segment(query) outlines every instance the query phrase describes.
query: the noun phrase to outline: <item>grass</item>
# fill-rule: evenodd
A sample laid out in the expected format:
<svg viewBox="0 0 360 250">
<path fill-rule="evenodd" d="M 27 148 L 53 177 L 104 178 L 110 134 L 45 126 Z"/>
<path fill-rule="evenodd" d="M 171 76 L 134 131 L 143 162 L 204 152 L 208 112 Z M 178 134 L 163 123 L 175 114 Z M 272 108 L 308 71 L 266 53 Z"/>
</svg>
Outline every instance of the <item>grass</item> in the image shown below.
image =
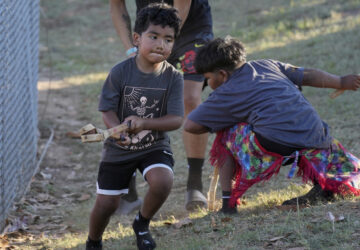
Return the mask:
<svg viewBox="0 0 360 250">
<path fill-rule="evenodd" d="M 175 155 L 175 182 L 171 195 L 150 225 L 160 249 L 285 249 L 297 247 L 301 249 L 360 249 L 360 239 L 359 200 L 354 198 L 329 204 L 287 211 L 276 208 L 282 201 L 304 193 L 311 187 L 304 185 L 297 179 L 288 180 L 286 176 L 289 169 L 283 168 L 279 175 L 272 178 L 269 182 L 257 184 L 246 193 L 238 215 L 230 218 L 203 210 L 188 214 L 184 211 L 185 183 L 187 172 L 180 130 L 171 133 L 172 145 Z M 271 58 L 306 67 L 318 68 L 336 74 L 360 73 L 360 0 L 275 0 L 271 1 L 259 0 L 246 1 L 224 0 L 210 0 L 213 14 L 215 36 L 229 35 L 240 38 L 247 47 L 248 59 Z M 55 92 L 68 94 L 77 93 L 78 105 L 76 106 L 79 120 L 93 123 L 101 127 L 102 121 L 97 111 L 97 101 L 101 86 L 110 68 L 123 58 L 124 52 L 110 20 L 108 1 L 80 0 L 66 1 L 42 0 L 41 35 L 40 39 L 43 49 L 40 55 L 40 74 L 47 74 L 51 66 L 55 78 L 61 80 Z M 328 96 L 330 90 L 305 88 L 303 93 L 318 111 L 320 115 L 332 128 L 332 134 L 356 155 L 360 155 L 360 134 L 358 130 L 360 110 L 359 92 L 347 92 L 332 101 Z M 60 235 L 45 235 L 25 245 L 20 249 L 83 249 L 87 234 L 88 217 L 94 199 L 78 204 L 70 204 L 62 208 L 68 223 L 76 230 Z M 112 218 L 104 236 L 106 249 L 135 249 L 134 237 L 131 228 L 132 217 L 116 217 Z M 86 171 L 82 168 L 80 180 L 85 177 L 94 184 L 101 147 L 97 145 L 83 146 L 70 140 L 64 140 L 63 147 L 71 147 L 74 156 L 84 153 L 72 161 L 86 165 Z M 208 187 L 212 170 L 207 162 L 203 177 L 205 189 Z M 334 227 L 327 217 L 328 211 L 337 216 L 343 215 L 345 219 L 335 223 Z M 179 228 L 174 225 L 186 217 L 191 218 L 192 224 Z M 147 185 L 138 177 L 139 192 L 143 196 Z M 58 189 L 65 193 L 71 193 L 67 188 L 54 185 L 50 189 Z M 134 13 L 134 3 L 127 1 L 132 13 Z M 204 98 L 210 93 L 208 87 L 203 94 Z M 210 148 L 213 134 L 208 142 Z"/>
</svg>

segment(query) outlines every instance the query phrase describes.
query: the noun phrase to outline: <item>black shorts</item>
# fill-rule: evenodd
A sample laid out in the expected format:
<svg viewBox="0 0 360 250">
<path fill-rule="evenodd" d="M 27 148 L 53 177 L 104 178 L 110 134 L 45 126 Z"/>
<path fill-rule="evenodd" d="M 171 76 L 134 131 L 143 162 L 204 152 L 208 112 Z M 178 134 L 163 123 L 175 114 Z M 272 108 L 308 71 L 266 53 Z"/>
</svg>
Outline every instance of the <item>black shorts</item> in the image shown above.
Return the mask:
<svg viewBox="0 0 360 250">
<path fill-rule="evenodd" d="M 193 41 L 186 44 L 175 50 L 168 59 L 167 61 L 173 65 L 176 69 L 183 73 L 184 79 L 185 80 L 190 80 L 199 82 L 203 82 L 204 78 L 202 74 L 198 74 L 195 69 L 194 64 L 196 55 L 199 48 L 203 46 L 206 42 L 205 40 L 200 40 L 196 41 Z"/>
<path fill-rule="evenodd" d="M 130 161 L 116 162 L 101 162 L 100 164 L 97 181 L 97 193 L 107 195 L 116 195 L 127 194 L 129 185 L 131 178 L 137 169 L 141 172 L 144 177 L 148 171 L 154 168 L 164 168 L 169 169 L 172 173 L 173 171 L 174 160 L 171 152 L 164 150 L 158 150 L 154 151 Z"/>
</svg>

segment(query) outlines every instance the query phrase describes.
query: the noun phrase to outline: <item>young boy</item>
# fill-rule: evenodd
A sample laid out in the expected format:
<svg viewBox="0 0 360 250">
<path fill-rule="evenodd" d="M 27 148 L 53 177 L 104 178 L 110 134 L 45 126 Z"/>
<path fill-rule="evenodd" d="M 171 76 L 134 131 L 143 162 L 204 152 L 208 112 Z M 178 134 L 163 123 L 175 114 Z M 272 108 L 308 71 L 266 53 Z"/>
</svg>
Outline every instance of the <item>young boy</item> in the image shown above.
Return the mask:
<svg viewBox="0 0 360 250">
<path fill-rule="evenodd" d="M 177 14 L 177 10 L 165 4 L 152 4 L 140 11 L 136 19 L 133 38 L 138 50 L 137 55 L 122 62 L 113 67 L 104 84 L 100 98 L 99 109 L 102 113 L 105 125 L 109 128 L 125 123 L 130 125 L 127 136 L 121 140 L 109 139 L 105 142 L 97 180 L 97 198 L 90 217 L 89 235 L 86 245 L 87 249 L 101 249 L 101 238 L 111 216 L 117 208 L 121 195 L 128 193 L 128 185 L 133 174 L 137 169 L 142 173 L 149 186 L 141 208 L 133 223 L 133 229 L 135 233 L 138 249 L 154 249 L 156 245 L 149 231 L 149 222 L 165 201 L 169 194 L 173 183 L 173 173 L 172 169 L 174 162 L 171 151 L 169 138 L 165 132 L 177 129 L 182 126 L 183 114 L 183 79 L 181 74 L 171 65 L 165 61 L 170 54 L 180 26 L 180 20 Z"/>
<path fill-rule="evenodd" d="M 218 38 L 201 48 L 195 61 L 195 65 L 197 72 L 203 73 L 213 91 L 207 100 L 189 115 L 183 128 L 189 132 L 198 134 L 208 132 L 217 132 L 217 136 L 214 142 L 211 152 L 211 162 L 220 168 L 220 183 L 223 194 L 223 203 L 221 211 L 225 213 L 236 213 L 235 205 L 237 200 L 249 187 L 258 182 L 269 179 L 274 173 L 278 173 L 281 166 L 293 162 L 289 177 L 293 176 L 297 164 L 304 181 L 311 179 L 315 184 L 314 188 L 327 191 L 318 195 L 324 196 L 335 193 L 360 195 L 360 175 L 358 171 L 360 167 L 360 161 L 344 149 L 341 144 L 330 136 L 328 125 L 322 121 L 312 106 L 301 93 L 301 86 L 308 86 L 349 90 L 357 90 L 360 85 L 360 76 L 354 75 L 348 75 L 341 77 L 314 69 L 306 69 L 272 60 L 259 60 L 246 62 L 245 48 L 240 41 L 231 38 L 225 39 Z M 232 187 L 232 178 L 235 178 L 235 185 Z M 291 204 L 291 199 L 283 204 Z M 298 202 L 307 202 L 304 198 Z M 312 190 L 311 194 L 317 193 Z"/>
<path fill-rule="evenodd" d="M 183 73 L 184 81 L 184 106 L 185 116 L 201 103 L 201 95 L 204 81 L 203 76 L 195 71 L 194 62 L 198 48 L 207 42 L 213 39 L 211 9 L 208 0 L 136 0 L 136 13 L 151 2 L 164 2 L 177 8 L 182 22 L 180 31 L 173 48 L 172 52 L 167 61 Z M 207 199 L 203 194 L 202 171 L 207 142 L 207 134 L 196 135 L 183 131 L 183 142 L 188 164 L 188 176 L 186 185 L 185 208 L 190 211 L 202 207 L 207 207 Z M 133 56 L 136 48 L 134 48 L 131 33 L 131 20 L 125 3 L 131 1 L 119 0 L 110 0 L 110 6 L 112 19 L 116 30 L 122 42 L 128 56 Z M 120 206 L 116 213 L 127 214 L 140 203 L 136 192 L 135 179 L 133 176 L 129 189 L 129 194 L 122 197 L 120 201 Z"/>
</svg>

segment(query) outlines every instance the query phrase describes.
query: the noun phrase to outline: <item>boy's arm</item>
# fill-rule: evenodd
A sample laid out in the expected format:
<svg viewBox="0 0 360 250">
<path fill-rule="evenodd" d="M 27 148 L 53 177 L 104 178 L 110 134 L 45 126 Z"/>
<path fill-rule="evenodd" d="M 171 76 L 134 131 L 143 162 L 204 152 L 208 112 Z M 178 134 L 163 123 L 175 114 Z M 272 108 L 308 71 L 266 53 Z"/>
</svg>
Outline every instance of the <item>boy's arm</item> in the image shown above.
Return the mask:
<svg viewBox="0 0 360 250">
<path fill-rule="evenodd" d="M 195 134 L 200 134 L 209 132 L 209 130 L 208 128 L 204 126 L 194 122 L 191 120 L 187 119 L 185 122 L 184 126 L 184 130 L 187 132 Z"/>
<path fill-rule="evenodd" d="M 105 125 L 108 129 L 116 126 L 120 124 L 120 121 L 117 116 L 115 112 L 113 111 L 105 111 L 103 112 L 102 113 L 102 117 Z"/>
<path fill-rule="evenodd" d="M 119 36 L 126 51 L 134 47 L 132 38 L 131 25 L 131 20 L 127 9 L 126 6 L 125 0 L 110 0 L 110 10 L 113 24 L 117 33 Z M 134 52 L 126 56 L 130 56 L 135 54 L 135 52 Z"/>
<path fill-rule="evenodd" d="M 316 69 L 304 69 L 304 73 L 302 85 L 305 86 L 309 86 L 321 88 L 330 88 L 346 90 L 357 90 L 360 86 L 360 76 L 358 75 L 348 75 L 340 77 L 341 76 L 334 75 L 327 72 Z"/>
<path fill-rule="evenodd" d="M 174 7 L 178 10 L 180 19 L 181 19 L 181 27 L 182 27 L 186 20 L 191 7 L 191 4 L 192 0 L 174 0 Z"/>
<path fill-rule="evenodd" d="M 175 130 L 181 127 L 183 121 L 183 117 L 181 116 L 173 115 L 169 114 L 158 118 L 141 118 L 137 116 L 130 116 L 126 118 L 125 118 L 124 122 L 131 120 L 131 125 L 129 131 L 131 133 L 137 133 L 143 130 L 167 131 Z"/>
</svg>

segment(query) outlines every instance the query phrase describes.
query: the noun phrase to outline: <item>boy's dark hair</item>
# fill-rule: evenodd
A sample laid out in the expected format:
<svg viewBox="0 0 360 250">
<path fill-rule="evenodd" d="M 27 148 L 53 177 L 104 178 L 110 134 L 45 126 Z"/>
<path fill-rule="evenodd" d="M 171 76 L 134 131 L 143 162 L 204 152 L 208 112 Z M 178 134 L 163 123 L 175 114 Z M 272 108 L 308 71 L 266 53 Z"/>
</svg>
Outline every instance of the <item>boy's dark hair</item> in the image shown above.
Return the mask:
<svg viewBox="0 0 360 250">
<path fill-rule="evenodd" d="M 245 48 L 242 43 L 238 40 L 233 38 L 216 38 L 204 46 L 200 48 L 197 54 L 194 65 L 196 69 L 197 73 L 202 74 L 209 72 L 215 72 L 222 69 L 231 72 L 241 63 L 246 63 L 246 53 Z"/>
<path fill-rule="evenodd" d="M 177 9 L 176 9 L 165 3 L 154 3 L 150 4 L 139 11 L 136 18 L 134 30 L 137 33 L 141 35 L 141 33 L 147 30 L 150 24 L 156 25 L 160 25 L 163 27 L 168 26 L 174 29 L 175 39 L 178 35 L 180 30 L 181 19 L 179 18 Z"/>
</svg>

